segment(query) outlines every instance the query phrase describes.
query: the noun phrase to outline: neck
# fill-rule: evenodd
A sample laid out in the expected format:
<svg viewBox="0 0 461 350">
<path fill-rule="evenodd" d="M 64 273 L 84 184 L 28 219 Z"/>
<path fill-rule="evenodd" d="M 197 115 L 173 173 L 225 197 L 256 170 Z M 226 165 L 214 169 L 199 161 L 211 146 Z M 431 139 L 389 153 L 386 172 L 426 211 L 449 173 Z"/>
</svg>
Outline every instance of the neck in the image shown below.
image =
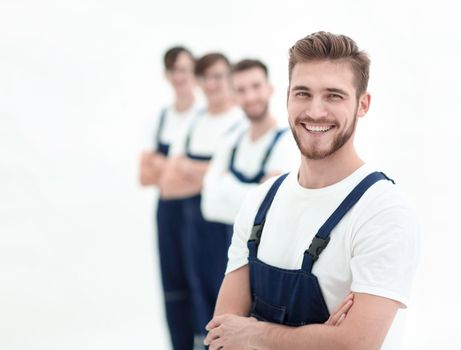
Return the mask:
<svg viewBox="0 0 461 350">
<path fill-rule="evenodd" d="M 191 92 L 189 93 L 178 95 L 176 96 L 175 107 L 176 111 L 181 112 L 185 111 L 191 108 L 195 101 L 195 97 L 193 93 Z"/>
<path fill-rule="evenodd" d="M 350 175 L 361 166 L 365 163 L 357 154 L 352 144 L 348 148 L 346 144 L 339 150 L 329 157 L 319 160 L 306 159 L 306 157 L 302 156 L 298 177 L 298 181 L 301 186 L 305 188 L 316 189 L 332 185 L 342 180 Z"/>
<path fill-rule="evenodd" d="M 225 101 L 213 102 L 208 104 L 208 111 L 212 114 L 217 114 L 225 112 L 231 109 L 234 105 L 234 103 L 230 100 L 223 100 Z"/>
<path fill-rule="evenodd" d="M 270 114 L 267 114 L 265 117 L 258 121 L 251 121 L 250 130 L 250 137 L 251 141 L 255 141 L 261 137 L 267 132 L 272 129 L 276 127 L 277 123 L 275 118 Z"/>
</svg>

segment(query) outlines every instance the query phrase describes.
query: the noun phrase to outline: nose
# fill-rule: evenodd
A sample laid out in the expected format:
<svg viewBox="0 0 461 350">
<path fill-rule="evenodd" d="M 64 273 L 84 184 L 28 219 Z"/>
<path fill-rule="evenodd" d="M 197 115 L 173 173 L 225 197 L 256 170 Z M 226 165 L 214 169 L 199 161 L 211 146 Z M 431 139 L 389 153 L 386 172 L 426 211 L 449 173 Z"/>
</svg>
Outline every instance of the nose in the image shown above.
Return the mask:
<svg viewBox="0 0 461 350">
<path fill-rule="evenodd" d="M 313 119 L 319 119 L 327 117 L 328 113 L 326 106 L 323 100 L 319 97 L 314 97 L 309 102 L 306 107 L 305 114 Z"/>
</svg>

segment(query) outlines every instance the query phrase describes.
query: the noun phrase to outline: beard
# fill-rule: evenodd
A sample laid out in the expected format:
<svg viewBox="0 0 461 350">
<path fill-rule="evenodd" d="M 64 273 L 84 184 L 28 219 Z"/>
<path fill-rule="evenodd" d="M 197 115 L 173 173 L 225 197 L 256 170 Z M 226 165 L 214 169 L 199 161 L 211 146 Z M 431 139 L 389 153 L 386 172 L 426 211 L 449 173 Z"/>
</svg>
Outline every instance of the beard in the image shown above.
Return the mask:
<svg viewBox="0 0 461 350">
<path fill-rule="evenodd" d="M 263 120 L 268 113 L 269 109 L 269 102 L 265 102 L 263 109 L 259 112 L 255 113 L 249 113 L 249 112 L 246 108 L 242 107 L 248 119 L 253 122 L 257 122 Z"/>
<path fill-rule="evenodd" d="M 335 136 L 333 140 L 330 145 L 326 148 L 322 149 L 315 144 L 310 146 L 304 146 L 302 142 L 301 138 L 297 133 L 296 129 L 296 125 L 306 121 L 313 124 L 319 123 L 319 122 L 327 124 L 333 125 L 337 128 L 337 123 L 329 121 L 325 119 L 321 120 L 315 120 L 308 117 L 298 121 L 293 126 L 290 122 L 290 127 L 294 138 L 299 149 L 302 155 L 308 159 L 313 160 L 319 160 L 323 159 L 332 155 L 344 146 L 351 138 L 355 131 L 358 118 L 357 113 L 358 106 L 354 113 L 355 116 L 350 125 L 340 134 Z"/>
</svg>

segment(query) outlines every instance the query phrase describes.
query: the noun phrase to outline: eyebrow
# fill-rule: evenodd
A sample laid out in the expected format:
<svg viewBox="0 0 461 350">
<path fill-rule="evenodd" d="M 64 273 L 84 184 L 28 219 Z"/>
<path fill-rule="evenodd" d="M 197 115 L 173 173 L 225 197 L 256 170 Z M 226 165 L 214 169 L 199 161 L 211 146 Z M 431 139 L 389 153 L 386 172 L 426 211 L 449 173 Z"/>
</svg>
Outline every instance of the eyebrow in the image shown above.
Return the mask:
<svg viewBox="0 0 461 350">
<path fill-rule="evenodd" d="M 296 91 L 307 91 L 311 90 L 307 87 L 302 85 L 295 85 L 297 86 L 293 86 L 291 89 L 291 90 Z"/>
<path fill-rule="evenodd" d="M 349 94 L 345 91 L 341 89 L 337 88 L 327 88 L 326 90 L 329 92 L 337 93 L 342 95 L 349 96 Z"/>
<path fill-rule="evenodd" d="M 344 90 L 337 88 L 326 88 L 325 90 L 329 92 L 337 93 L 345 96 L 349 96 L 349 94 Z M 303 85 L 296 85 L 291 88 L 292 91 L 308 91 L 312 90 L 308 87 Z"/>
</svg>

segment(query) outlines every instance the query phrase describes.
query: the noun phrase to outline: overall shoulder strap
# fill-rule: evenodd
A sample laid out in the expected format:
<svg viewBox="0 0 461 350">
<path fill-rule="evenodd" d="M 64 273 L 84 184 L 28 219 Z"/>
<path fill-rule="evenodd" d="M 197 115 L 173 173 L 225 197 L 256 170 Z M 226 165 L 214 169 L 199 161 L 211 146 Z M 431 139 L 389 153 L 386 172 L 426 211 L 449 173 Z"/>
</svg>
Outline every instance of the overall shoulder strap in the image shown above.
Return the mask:
<svg viewBox="0 0 461 350">
<path fill-rule="evenodd" d="M 284 128 L 279 130 L 275 133 L 275 134 L 267 150 L 261 163 L 261 170 L 265 170 L 264 169 L 269 158 L 274 148 L 274 147 L 280 139 L 283 134 L 288 131 L 288 128 Z"/>
<path fill-rule="evenodd" d="M 280 186 L 285 179 L 289 173 L 286 173 L 277 178 L 270 188 L 261 204 L 255 217 L 252 232 L 250 237 L 250 241 L 253 240 L 259 242 L 261 236 L 267 213 L 269 209 Z"/>
<path fill-rule="evenodd" d="M 392 179 L 388 178 L 383 172 L 373 172 L 364 178 L 346 197 L 337 208 L 320 228 L 314 237 L 309 247 L 304 254 L 303 269 L 311 269 L 313 264 L 319 257 L 330 241 L 330 236 L 331 232 L 347 213 L 360 199 L 369 188 L 377 182 L 381 180 L 388 180 L 395 183 Z"/>
<path fill-rule="evenodd" d="M 167 114 L 168 109 L 166 107 L 162 109 L 159 116 L 159 123 L 156 131 L 155 140 L 156 145 L 158 145 L 160 142 L 161 133 L 162 133 L 164 126 Z"/>
</svg>

